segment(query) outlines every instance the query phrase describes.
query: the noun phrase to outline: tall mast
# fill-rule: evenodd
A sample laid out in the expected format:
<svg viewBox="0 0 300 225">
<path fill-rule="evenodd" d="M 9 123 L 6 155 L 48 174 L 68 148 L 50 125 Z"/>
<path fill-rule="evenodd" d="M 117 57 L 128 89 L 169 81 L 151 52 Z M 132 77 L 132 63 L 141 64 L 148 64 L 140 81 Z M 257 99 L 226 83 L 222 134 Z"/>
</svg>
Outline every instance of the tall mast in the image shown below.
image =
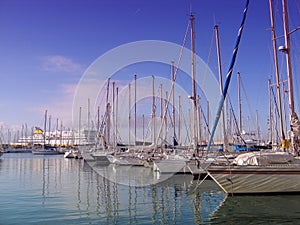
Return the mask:
<svg viewBox="0 0 300 225">
<path fill-rule="evenodd" d="M 206 117 L 207 123 L 207 140 L 209 140 L 210 136 L 210 131 L 209 127 L 210 123 L 210 106 L 209 101 L 205 102 L 207 103 L 207 113 Z"/>
<path fill-rule="evenodd" d="M 219 74 L 220 92 L 222 96 L 223 89 L 223 85 L 222 68 L 221 60 L 220 47 L 219 36 L 218 25 L 215 25 L 214 30 L 215 28 L 216 42 L 217 49 L 218 61 Z M 224 143 L 223 143 L 225 151 L 227 148 L 227 144 L 228 146 L 227 139 L 225 123 L 225 111 L 223 106 L 222 110 L 222 114 L 223 130 L 223 137 Z"/>
<path fill-rule="evenodd" d="M 46 143 L 46 130 L 47 126 L 46 128 L 47 124 L 47 110 L 45 110 L 44 126 L 44 147 Z"/>
<path fill-rule="evenodd" d="M 110 133 L 111 127 L 111 105 L 108 101 L 107 108 L 107 113 L 106 120 L 107 136 L 107 143 L 110 144 L 110 135 L 111 131 Z"/>
<path fill-rule="evenodd" d="M 284 27 L 285 46 L 283 50 L 286 54 L 287 71 L 288 81 L 288 85 L 289 93 L 288 91 L 289 101 L 289 105 L 290 119 L 292 131 L 291 140 L 291 150 L 294 155 L 297 153 L 297 141 L 298 137 L 297 135 L 293 133 L 293 126 L 292 121 L 294 120 L 298 120 L 297 114 L 295 113 L 294 104 L 293 80 L 292 69 L 290 51 L 290 41 L 289 30 L 288 13 L 287 0 L 282 0 L 283 13 Z"/>
<path fill-rule="evenodd" d="M 87 136 L 88 141 L 87 139 L 88 144 L 90 144 L 90 98 L 88 98 L 88 115 L 87 113 L 88 121 L 88 138 Z"/>
<path fill-rule="evenodd" d="M 106 106 L 105 118 L 106 122 L 105 120 L 106 125 L 104 131 L 105 131 L 104 133 L 104 137 L 107 141 L 109 144 L 109 138 L 110 134 L 109 127 L 110 126 L 109 123 L 110 122 L 108 117 L 109 113 L 108 110 L 109 112 L 109 91 L 110 79 L 109 77 L 107 83 L 106 98 L 106 104 L 105 108 Z"/>
<path fill-rule="evenodd" d="M 258 114 L 258 110 L 256 110 L 256 133 L 258 141 L 259 144 L 260 142 L 260 134 L 259 121 Z"/>
<path fill-rule="evenodd" d="M 81 132 L 81 112 L 82 108 L 80 106 L 79 111 L 79 121 L 78 125 L 79 123 L 78 128 L 78 137 L 79 141 L 78 139 L 78 145 L 80 145 L 81 139 L 81 134 L 80 136 Z"/>
<path fill-rule="evenodd" d="M 163 113 L 164 115 L 163 111 L 164 113 L 163 106 L 163 85 L 161 82 L 160 86 L 159 91 L 160 89 L 160 118 L 162 125 L 163 123 Z"/>
<path fill-rule="evenodd" d="M 271 88 L 271 81 L 269 78 L 268 82 L 268 86 L 269 102 L 269 123 L 270 141 L 272 144 L 273 140 L 273 121 L 272 117 L 273 119 L 272 112 L 272 103 Z"/>
<path fill-rule="evenodd" d="M 135 139 L 134 144 L 136 144 L 137 130 L 137 76 L 135 73 L 134 78 L 134 83 L 135 89 L 134 87 L 135 92 L 134 93 L 134 141 Z"/>
<path fill-rule="evenodd" d="M 178 144 L 181 145 L 181 110 L 182 112 L 181 107 L 181 96 L 178 96 L 178 105 L 179 109 L 178 114 Z"/>
<path fill-rule="evenodd" d="M 167 120 L 168 122 L 167 117 L 166 115 L 164 119 L 165 127 L 165 133 L 164 140 L 167 144 Z M 166 112 L 168 109 L 168 103 L 169 105 L 168 98 L 168 93 L 166 90 L 165 108 Z"/>
<path fill-rule="evenodd" d="M 118 129 L 118 112 L 119 96 L 119 90 L 117 86 L 116 91 L 116 106 L 115 121 L 115 140 L 117 146 Z"/>
<path fill-rule="evenodd" d="M 165 109 L 164 104 L 165 106 L 164 102 L 163 93 L 163 85 L 161 82 L 160 86 L 159 90 L 160 88 L 160 121 L 162 128 L 165 123 L 164 116 Z M 159 130 L 159 135 L 161 139 L 162 137 L 161 138 L 161 133 Z"/>
<path fill-rule="evenodd" d="M 155 118 L 156 114 L 155 116 L 156 111 L 155 100 L 155 78 L 153 74 L 152 77 L 152 114 L 153 130 L 153 134 L 152 132 L 153 138 L 152 138 L 154 145 L 156 141 L 156 131 L 155 133 L 156 127 Z"/>
<path fill-rule="evenodd" d="M 239 113 L 239 124 L 240 136 L 242 133 L 242 114 L 241 99 L 240 87 L 241 81 L 240 72 L 238 72 L 238 97 Z"/>
<path fill-rule="evenodd" d="M 246 5 L 244 10 L 243 15 L 242 21 L 240 27 L 238 31 L 238 34 L 234 49 L 232 56 L 231 62 L 229 67 L 228 72 L 226 76 L 226 80 L 224 84 L 224 88 L 222 94 L 222 96 L 219 103 L 219 108 L 218 106 L 217 112 L 214 123 L 212 128 L 210 137 L 207 145 L 206 152 L 207 153 L 209 152 L 214 136 L 219 120 L 220 116 L 223 106 L 228 90 L 232 74 L 233 69 L 235 62 L 238 50 L 239 45 L 241 38 L 245 22 L 248 9 L 249 1 L 250 0 L 247 0 Z"/>
<path fill-rule="evenodd" d="M 57 117 L 56 121 L 56 125 L 55 136 L 55 145 L 57 145 L 57 133 L 59 129 L 58 127 L 59 125 L 58 126 L 59 122 L 59 120 Z"/>
<path fill-rule="evenodd" d="M 63 126 L 63 122 L 61 119 L 60 128 L 60 146 L 62 146 L 62 132 Z"/>
<path fill-rule="evenodd" d="M 100 106 L 98 106 L 97 111 L 97 133 L 101 132 L 100 131 Z"/>
<path fill-rule="evenodd" d="M 287 0 L 282 0 L 283 10 L 284 27 L 285 47 L 284 52 L 286 53 L 287 69 L 288 82 L 289 96 L 289 104 L 290 116 L 294 114 L 295 113 L 294 106 L 294 102 L 293 83 L 292 68 L 291 64 L 290 47 L 289 27 L 288 19 L 288 15 Z"/>
<path fill-rule="evenodd" d="M 145 142 L 145 117 L 143 113 L 142 115 L 142 132 L 143 142 Z"/>
<path fill-rule="evenodd" d="M 199 125 L 198 123 L 199 129 L 199 135 L 198 139 L 201 144 L 202 142 L 202 123 L 201 108 L 201 98 L 199 94 L 197 99 L 198 103 L 198 117 Z"/>
<path fill-rule="evenodd" d="M 48 144 L 50 144 L 50 139 L 51 125 L 51 115 L 49 115 L 48 122 L 48 126 L 49 124 L 48 129 Z"/>
<path fill-rule="evenodd" d="M 129 110 L 128 114 L 129 112 L 128 117 L 128 144 L 129 146 L 131 141 L 130 137 L 131 121 L 131 85 L 129 82 L 128 87 L 128 98 Z"/>
<path fill-rule="evenodd" d="M 173 128 L 173 139 L 175 139 L 176 135 L 175 120 L 175 90 L 173 90 L 172 93 L 172 112 Z M 171 62 L 172 66 L 171 70 L 172 74 L 172 81 L 174 84 L 175 80 L 175 72 L 174 61 Z"/>
<path fill-rule="evenodd" d="M 116 122 L 116 117 L 115 113 L 116 109 L 115 104 L 115 82 L 112 82 L 112 110 L 113 108 L 112 112 L 113 128 L 113 146 L 116 146 L 116 132 L 115 128 Z"/>
<path fill-rule="evenodd" d="M 198 141 L 197 132 L 197 125 L 196 127 L 197 121 L 197 110 L 196 91 L 196 86 L 195 79 L 196 81 L 195 72 L 195 31 L 194 16 L 191 12 L 190 16 L 191 28 L 191 47 L 192 51 L 191 55 L 192 61 L 192 92 L 193 110 L 193 133 L 194 145 L 193 147 L 196 154 Z"/>
<path fill-rule="evenodd" d="M 279 76 L 278 62 L 277 49 L 276 36 L 274 19 L 273 10 L 273 0 L 269 0 L 270 16 L 271 24 L 272 38 L 273 48 L 273 52 L 275 63 L 276 83 L 277 95 L 279 111 L 280 126 L 280 130 L 281 140 L 285 140 L 285 135 L 283 125 L 283 124 L 282 103 L 281 98 L 280 77 Z"/>
</svg>

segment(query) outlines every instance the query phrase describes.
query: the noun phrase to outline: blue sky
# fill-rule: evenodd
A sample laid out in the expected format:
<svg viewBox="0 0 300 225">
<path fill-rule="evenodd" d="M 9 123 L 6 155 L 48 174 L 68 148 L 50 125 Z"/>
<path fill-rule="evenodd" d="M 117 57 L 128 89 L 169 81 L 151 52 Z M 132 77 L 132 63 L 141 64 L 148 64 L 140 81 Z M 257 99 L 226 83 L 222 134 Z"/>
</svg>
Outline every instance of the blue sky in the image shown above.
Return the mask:
<svg viewBox="0 0 300 225">
<path fill-rule="evenodd" d="M 196 43 L 196 52 L 205 62 L 209 61 L 209 66 L 217 76 L 217 62 L 215 44 L 211 44 L 215 22 L 219 25 L 223 71 L 224 75 L 228 67 L 245 3 L 239 0 L 221 1 L 217 0 L 203 1 L 192 0 L 188 1 L 179 0 L 173 1 L 148 1 L 132 0 L 128 1 L 104 0 L 74 1 L 2 0 L 0 4 L 0 26 L 1 30 L 0 41 L 0 68 L 1 84 L 0 121 L 2 127 L 17 126 L 26 123 L 30 126 L 43 126 L 43 114 L 46 108 L 53 118 L 61 118 L 67 126 L 71 126 L 72 105 L 74 90 L 86 68 L 95 60 L 106 52 L 120 45 L 135 41 L 148 40 L 161 40 L 175 43 L 181 45 L 189 17 L 190 7 L 195 15 Z M 230 90 L 233 102 L 236 102 L 236 73 L 240 70 L 252 112 L 259 111 L 262 127 L 266 127 L 266 116 L 268 112 L 268 93 L 267 80 L 274 71 L 272 61 L 272 51 L 268 1 L 264 0 L 251 0 L 249 8 L 249 13 L 247 18 L 234 72 L 233 80 Z M 290 1 L 291 30 L 299 25 L 299 2 L 296 6 L 297 1 Z M 276 11 L 275 15 L 279 24 L 277 35 L 282 35 L 280 1 L 274 0 Z M 299 40 L 299 33 L 294 33 L 291 41 Z M 285 65 L 281 62 L 280 67 L 281 71 L 285 74 Z M 242 103 L 247 106 L 245 96 Z M 299 76 L 298 71 L 294 71 L 295 76 Z"/>
</svg>

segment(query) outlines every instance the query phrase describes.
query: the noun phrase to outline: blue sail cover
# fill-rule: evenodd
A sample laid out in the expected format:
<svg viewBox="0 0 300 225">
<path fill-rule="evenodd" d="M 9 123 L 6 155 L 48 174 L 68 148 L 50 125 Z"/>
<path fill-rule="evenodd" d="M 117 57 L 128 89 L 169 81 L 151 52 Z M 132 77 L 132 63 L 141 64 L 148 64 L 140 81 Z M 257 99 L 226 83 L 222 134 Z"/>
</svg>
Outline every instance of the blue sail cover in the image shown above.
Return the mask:
<svg viewBox="0 0 300 225">
<path fill-rule="evenodd" d="M 235 63 L 239 45 L 246 18 L 247 12 L 248 10 L 249 0 L 246 1 L 246 6 L 244 10 L 243 15 L 242 21 L 239 29 L 237 38 L 233 52 L 231 61 L 226 77 L 225 85 L 224 86 L 219 104 L 217 111 L 216 117 L 212 128 L 210 137 L 208 143 L 206 151 L 206 154 L 208 154 L 216 130 L 220 117 L 221 113 L 224 103 L 226 97 L 230 82 L 234 65 Z"/>
</svg>

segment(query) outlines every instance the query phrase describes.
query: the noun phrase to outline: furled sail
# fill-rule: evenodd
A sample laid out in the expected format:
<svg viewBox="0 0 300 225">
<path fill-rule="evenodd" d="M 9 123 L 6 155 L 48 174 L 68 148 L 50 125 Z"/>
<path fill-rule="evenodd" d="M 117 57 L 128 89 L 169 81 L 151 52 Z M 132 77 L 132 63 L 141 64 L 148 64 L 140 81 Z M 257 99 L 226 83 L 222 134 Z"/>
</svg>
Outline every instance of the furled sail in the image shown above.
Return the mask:
<svg viewBox="0 0 300 225">
<path fill-rule="evenodd" d="M 224 103 L 226 97 L 230 82 L 232 73 L 236 58 L 241 37 L 245 22 L 248 9 L 249 1 L 250 0 L 247 0 L 245 9 L 244 9 L 242 21 L 239 29 L 237 38 L 233 52 L 231 61 L 226 77 L 225 85 L 224 86 L 219 104 L 219 105 L 216 116 L 211 133 L 208 143 L 206 151 L 207 154 L 209 152 L 210 148 L 220 117 L 220 116 Z"/>
<path fill-rule="evenodd" d="M 296 113 L 294 112 L 291 116 L 291 131 L 292 131 L 294 136 L 297 137 L 299 137 L 300 135 L 300 122 L 298 117 Z"/>
</svg>

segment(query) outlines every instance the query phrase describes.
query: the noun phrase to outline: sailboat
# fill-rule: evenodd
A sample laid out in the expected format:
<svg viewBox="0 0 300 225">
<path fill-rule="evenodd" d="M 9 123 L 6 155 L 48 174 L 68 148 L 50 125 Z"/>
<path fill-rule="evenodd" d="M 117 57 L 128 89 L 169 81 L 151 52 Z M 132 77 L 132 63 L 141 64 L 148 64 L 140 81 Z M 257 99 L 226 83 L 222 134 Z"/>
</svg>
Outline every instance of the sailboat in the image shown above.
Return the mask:
<svg viewBox="0 0 300 225">
<path fill-rule="evenodd" d="M 95 144 L 90 148 L 86 149 L 82 149 L 82 153 L 83 157 L 86 161 L 92 161 L 92 162 L 96 161 L 104 165 L 109 165 L 110 161 L 108 157 L 113 153 L 109 145 L 108 147 L 106 137 L 109 137 L 110 133 L 109 128 L 110 130 L 110 116 L 111 106 L 109 102 L 108 101 L 110 79 L 108 79 L 107 88 L 106 108 L 105 115 L 101 123 L 101 124 L 102 125 L 98 124 L 99 129 L 99 133 L 97 136 Z M 79 115 L 80 119 L 78 120 L 81 120 L 81 116 L 82 115 Z M 110 152 L 111 154 L 107 153 Z"/>
<path fill-rule="evenodd" d="M 192 149 L 186 148 L 185 152 L 171 148 L 168 154 L 165 148 L 163 158 L 156 160 L 154 160 L 153 165 L 153 170 L 156 172 L 168 174 L 189 173 L 191 170 L 189 165 L 190 161 L 192 155 L 196 156 L 198 153 L 198 144 L 197 121 L 197 103 L 196 82 L 195 73 L 196 75 L 195 60 L 195 18 L 191 12 L 188 26 L 190 27 L 191 39 L 191 57 L 192 63 L 191 61 L 192 81 L 192 96 L 188 97 L 193 101 L 193 125 L 192 123 L 193 134 L 191 146 Z M 168 99 L 170 99 L 172 93 L 173 100 L 174 104 L 174 85 L 176 77 L 174 70 L 174 65 L 172 65 L 172 87 Z M 175 139 L 175 130 L 173 134 L 174 142 L 174 147 L 178 144 Z M 167 112 L 167 108 L 164 113 L 164 119 Z M 173 113 L 173 122 L 175 116 Z M 160 133 L 162 127 L 160 127 Z M 174 107 L 173 112 L 174 114 Z M 167 124 L 164 125 L 167 126 Z"/>
<path fill-rule="evenodd" d="M 282 0 L 285 35 L 285 47 L 281 47 L 287 55 L 289 94 L 290 113 L 292 132 L 290 150 L 288 151 L 273 151 L 269 152 L 263 151 L 246 153 L 238 155 L 235 159 L 222 164 L 213 161 L 206 169 L 208 174 L 226 193 L 237 194 L 262 194 L 293 193 L 300 192 L 300 159 L 298 156 L 297 139 L 299 135 L 299 130 L 300 124 L 297 115 L 294 110 L 292 76 L 289 55 L 290 48 L 288 28 L 287 2 L 286 0 Z M 270 4 L 271 20 L 272 23 L 272 0 L 269 0 Z M 287 140 L 283 140 L 283 147 L 286 149 Z M 224 99 L 227 93 L 223 91 L 223 97 Z"/>
</svg>

